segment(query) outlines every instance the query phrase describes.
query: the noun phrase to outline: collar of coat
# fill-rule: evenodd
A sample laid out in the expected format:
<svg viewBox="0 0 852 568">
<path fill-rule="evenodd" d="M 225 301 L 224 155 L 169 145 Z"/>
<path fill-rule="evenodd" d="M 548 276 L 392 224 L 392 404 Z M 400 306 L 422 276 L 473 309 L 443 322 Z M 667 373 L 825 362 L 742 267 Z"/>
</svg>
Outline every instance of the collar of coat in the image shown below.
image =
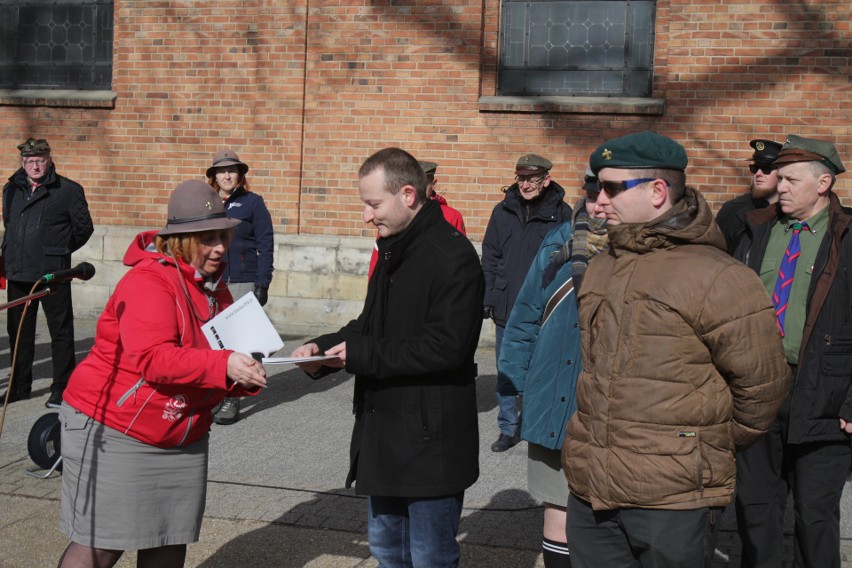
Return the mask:
<svg viewBox="0 0 852 568">
<path fill-rule="evenodd" d="M 616 256 L 622 251 L 642 254 L 688 244 L 694 244 L 711 246 L 726 251 L 726 241 L 714 219 L 709 206 L 698 190 L 687 186 L 683 199 L 658 217 L 646 223 L 634 223 L 611 226 L 607 229 L 612 251 Z"/>
<path fill-rule="evenodd" d="M 406 228 L 398 234 L 387 237 L 380 237 L 376 243 L 379 253 L 379 263 L 386 262 L 389 268 L 397 265 L 405 255 L 406 249 L 419 241 L 419 236 L 435 223 L 444 218 L 438 201 L 427 199 L 421 208 Z"/>
</svg>

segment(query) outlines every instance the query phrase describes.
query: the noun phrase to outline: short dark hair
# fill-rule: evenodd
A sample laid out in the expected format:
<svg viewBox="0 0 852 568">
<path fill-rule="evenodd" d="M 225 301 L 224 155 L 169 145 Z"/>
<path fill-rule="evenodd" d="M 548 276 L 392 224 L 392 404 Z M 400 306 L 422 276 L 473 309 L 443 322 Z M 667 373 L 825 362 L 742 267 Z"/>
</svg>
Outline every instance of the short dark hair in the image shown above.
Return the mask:
<svg viewBox="0 0 852 568">
<path fill-rule="evenodd" d="M 666 181 L 669 188 L 672 203 L 677 203 L 685 196 L 686 176 L 685 172 L 677 170 L 652 168 L 650 169 L 639 169 L 631 170 L 631 174 L 639 178 L 645 178 L 662 179 Z"/>
<path fill-rule="evenodd" d="M 358 175 L 362 178 L 376 170 L 383 169 L 385 173 L 385 189 L 393 194 L 397 194 L 405 185 L 412 185 L 416 191 L 416 203 L 423 203 L 426 199 L 426 177 L 418 161 L 409 153 L 399 148 L 391 147 L 379 151 L 370 156 L 360 167 Z"/>
</svg>

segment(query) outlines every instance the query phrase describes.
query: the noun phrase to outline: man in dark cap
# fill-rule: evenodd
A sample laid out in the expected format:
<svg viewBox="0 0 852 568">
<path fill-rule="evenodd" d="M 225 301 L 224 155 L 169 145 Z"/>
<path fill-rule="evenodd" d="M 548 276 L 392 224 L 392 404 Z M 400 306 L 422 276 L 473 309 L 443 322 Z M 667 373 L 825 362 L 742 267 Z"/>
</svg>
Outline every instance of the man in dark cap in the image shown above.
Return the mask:
<svg viewBox="0 0 852 568">
<path fill-rule="evenodd" d="M 30 294 L 35 283 L 43 276 L 71 266 L 71 254 L 87 242 L 94 230 L 82 186 L 58 174 L 51 158 L 51 148 L 46 140 L 30 138 L 19 146 L 22 167 L 11 176 L 3 189 L 3 222 L 5 230 L 2 246 L 2 258 L 8 283 L 8 302 Z M 15 343 L 24 310 L 23 305 L 8 309 L 7 327 L 12 357 L 17 352 L 8 397 L 9 403 L 30 398 L 32 388 L 36 319 L 39 303 L 43 307 L 51 339 L 53 376 L 50 395 L 45 405 L 50 408 L 59 408 L 67 381 L 76 364 L 71 286 L 69 281 L 51 284 L 55 293 L 31 302 L 20 330 L 20 340 Z"/>
<path fill-rule="evenodd" d="M 783 519 L 788 495 L 792 491 L 795 517 L 795 566 L 800 567 L 837 567 L 841 566 L 839 524 L 841 495 L 852 461 L 849 438 L 852 431 L 852 314 L 849 307 L 852 296 L 852 215 L 832 190 L 838 175 L 846 171 L 832 142 L 789 135 L 774 164 L 777 168 L 779 201 L 777 206 L 749 213 L 747 230 L 735 255 L 758 273 L 775 308 L 777 325 L 794 379 L 789 393 L 768 434 L 750 449 L 738 455 L 736 506 L 739 532 L 743 542 L 742 567 L 781 567 Z"/>
<path fill-rule="evenodd" d="M 777 157 L 782 145 L 771 140 L 761 139 L 750 140 L 750 145 L 754 150 L 749 167 L 752 177 L 748 193 L 739 196 L 723 204 L 716 216 L 716 220 L 726 240 L 728 253 L 733 254 L 740 239 L 746 228 L 746 215 L 752 210 L 766 207 L 778 201 L 777 190 L 777 175 L 772 163 Z"/>
<path fill-rule="evenodd" d="M 483 316 L 494 320 L 496 340 L 496 357 L 499 362 L 503 334 L 509 315 L 531 265 L 544 237 L 550 230 L 571 218 L 571 208 L 564 202 L 565 190 L 550 177 L 551 161 L 539 155 L 530 153 L 521 156 L 515 164 L 515 183 L 504 189 L 505 197 L 493 210 L 487 226 L 482 244 L 482 264 L 486 281 Z M 498 407 L 497 423 L 499 430 L 498 438 L 491 446 L 492 452 L 503 452 L 520 442 L 520 411 L 517 391 L 509 380 L 498 373 L 496 392 Z"/>
<path fill-rule="evenodd" d="M 608 141 L 593 152 L 589 162 L 601 188 L 594 211 L 606 215 L 610 249 L 590 261 L 578 298 L 583 367 L 576 389 L 577 412 L 569 419 L 561 459 L 570 487 L 566 532 L 574 568 L 621 566 L 688 567 L 711 565 L 715 543 L 715 528 L 723 509 L 733 498 L 735 470 L 734 451 L 751 445 L 768 429 L 786 393 L 788 372 L 771 307 L 757 276 L 726 254 L 724 239 L 703 196 L 686 185 L 687 154 L 677 142 L 653 132 L 641 132 Z"/>
</svg>

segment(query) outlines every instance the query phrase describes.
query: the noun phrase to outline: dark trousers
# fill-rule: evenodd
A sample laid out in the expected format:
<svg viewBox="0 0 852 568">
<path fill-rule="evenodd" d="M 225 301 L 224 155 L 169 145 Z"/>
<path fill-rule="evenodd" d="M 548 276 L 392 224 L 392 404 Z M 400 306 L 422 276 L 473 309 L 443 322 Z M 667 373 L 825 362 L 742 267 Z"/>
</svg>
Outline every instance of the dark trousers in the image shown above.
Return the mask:
<svg viewBox="0 0 852 568">
<path fill-rule="evenodd" d="M 711 566 L 714 554 L 718 524 L 722 512 L 721 508 L 705 508 L 690 510 L 668 510 L 629 508 L 601 511 L 594 511 L 588 503 L 572 495 L 569 498 L 566 530 L 573 568 L 598 568 L 602 567 L 625 568 L 698 568 Z"/>
<path fill-rule="evenodd" d="M 53 372 L 52 392 L 63 391 L 76 364 L 74 337 L 73 310 L 70 284 L 59 284 L 54 286 L 56 293 L 30 302 L 21 331 L 14 371 L 12 389 L 20 393 L 27 393 L 31 391 L 33 378 L 32 369 L 34 359 L 37 316 L 39 305 L 43 308 L 51 340 L 51 349 Z M 7 328 L 12 356 L 16 351 L 15 341 L 24 308 L 24 304 L 7 310 Z M 33 282 L 8 281 L 8 302 L 30 294 Z"/>
<path fill-rule="evenodd" d="M 736 508 L 738 529 L 742 542 L 742 568 L 776 568 L 782 565 L 781 551 L 783 538 L 784 516 L 788 494 L 792 491 L 795 519 L 795 567 L 836 568 L 841 567 L 839 523 L 841 494 L 852 463 L 852 451 L 848 442 L 837 442 L 790 444 L 784 443 L 787 413 L 783 409 L 768 433 L 749 449 L 738 454 Z"/>
</svg>

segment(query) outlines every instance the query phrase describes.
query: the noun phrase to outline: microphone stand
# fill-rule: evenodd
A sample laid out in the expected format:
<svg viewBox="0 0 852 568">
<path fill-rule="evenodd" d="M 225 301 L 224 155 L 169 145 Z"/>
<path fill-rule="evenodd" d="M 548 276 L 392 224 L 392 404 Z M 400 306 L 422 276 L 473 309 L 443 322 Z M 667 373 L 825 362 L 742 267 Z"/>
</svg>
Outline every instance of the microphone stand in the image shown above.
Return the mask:
<svg viewBox="0 0 852 568">
<path fill-rule="evenodd" d="M 0 311 L 4 311 L 10 308 L 18 306 L 22 304 L 27 304 L 21 317 L 21 324 L 18 331 L 19 334 L 29 303 L 33 300 L 41 298 L 56 293 L 56 289 L 49 285 L 38 292 L 35 292 L 4 304 L 0 304 Z M 0 437 L 2 437 L 3 427 L 4 425 L 8 398 L 11 394 L 12 385 L 12 381 L 14 377 L 14 361 L 16 357 L 19 337 L 16 337 L 15 344 L 15 352 L 12 358 L 13 362 L 6 391 L 6 400 L 0 401 L 3 405 L 2 414 L 0 414 Z"/>
</svg>

